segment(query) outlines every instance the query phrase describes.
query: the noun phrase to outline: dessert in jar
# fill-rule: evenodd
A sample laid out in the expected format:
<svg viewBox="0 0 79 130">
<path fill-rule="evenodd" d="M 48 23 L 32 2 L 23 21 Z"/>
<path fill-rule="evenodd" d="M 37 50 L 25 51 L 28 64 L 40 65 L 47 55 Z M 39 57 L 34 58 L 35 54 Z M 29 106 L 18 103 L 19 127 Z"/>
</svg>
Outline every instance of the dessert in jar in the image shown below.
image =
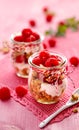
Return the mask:
<svg viewBox="0 0 79 130">
<path fill-rule="evenodd" d="M 29 69 L 28 60 L 29 56 L 30 56 L 34 53 L 39 51 L 41 47 L 41 39 L 39 34 L 35 32 L 34 32 L 30 29 L 28 28 L 23 29 L 20 33 L 12 34 L 11 37 L 12 51 L 11 56 L 14 68 L 15 68 L 15 71 L 16 73 L 19 77 L 28 78 Z"/>
<path fill-rule="evenodd" d="M 30 70 L 28 82 L 29 88 L 31 94 L 37 102 L 39 102 L 45 104 L 50 104 L 58 102 L 63 94 L 65 90 L 67 85 L 66 69 L 67 64 L 67 60 L 64 56 L 54 53 L 46 51 L 42 51 L 38 53 L 36 53 L 31 56 L 30 57 L 28 61 L 30 66 Z"/>
</svg>

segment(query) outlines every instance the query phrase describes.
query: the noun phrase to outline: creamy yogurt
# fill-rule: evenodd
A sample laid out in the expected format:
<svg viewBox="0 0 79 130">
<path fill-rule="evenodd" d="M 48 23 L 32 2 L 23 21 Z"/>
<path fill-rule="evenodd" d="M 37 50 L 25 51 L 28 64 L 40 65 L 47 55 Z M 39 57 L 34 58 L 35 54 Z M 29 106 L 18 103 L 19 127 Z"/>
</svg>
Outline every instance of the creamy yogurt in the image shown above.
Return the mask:
<svg viewBox="0 0 79 130">
<path fill-rule="evenodd" d="M 67 78 L 63 79 L 63 81 L 61 85 L 57 85 L 56 83 L 56 85 L 52 85 L 47 83 L 42 83 L 41 86 L 40 91 L 45 91 L 47 94 L 52 96 L 52 97 L 56 96 L 60 96 L 64 89 L 66 88 L 67 84 L 67 79 L 65 79 Z"/>
</svg>

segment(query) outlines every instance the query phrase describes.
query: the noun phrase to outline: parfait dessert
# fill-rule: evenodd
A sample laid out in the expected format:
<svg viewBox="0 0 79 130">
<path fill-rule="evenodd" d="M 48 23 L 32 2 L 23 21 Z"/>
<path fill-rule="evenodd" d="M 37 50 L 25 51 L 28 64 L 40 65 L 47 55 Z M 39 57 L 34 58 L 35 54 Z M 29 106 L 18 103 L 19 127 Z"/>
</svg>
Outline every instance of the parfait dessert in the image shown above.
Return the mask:
<svg viewBox="0 0 79 130">
<path fill-rule="evenodd" d="M 30 56 L 29 60 L 30 68 L 30 72 L 28 81 L 29 87 L 30 92 L 36 101 L 44 104 L 49 104 L 58 102 L 64 92 L 67 85 L 66 68 L 67 59 L 61 55 L 53 53 L 46 51 L 41 51 L 41 52 L 33 54 L 34 55 Z"/>
<path fill-rule="evenodd" d="M 26 78 L 28 77 L 29 69 L 28 60 L 29 56 L 30 56 L 34 53 L 39 51 L 41 47 L 40 42 L 41 44 L 41 39 L 39 34 L 35 32 L 34 32 L 30 29 L 26 28 L 24 29 L 19 33 L 13 34 L 11 35 L 12 47 L 12 51 L 11 56 L 14 67 L 17 75 L 21 77 Z"/>
</svg>

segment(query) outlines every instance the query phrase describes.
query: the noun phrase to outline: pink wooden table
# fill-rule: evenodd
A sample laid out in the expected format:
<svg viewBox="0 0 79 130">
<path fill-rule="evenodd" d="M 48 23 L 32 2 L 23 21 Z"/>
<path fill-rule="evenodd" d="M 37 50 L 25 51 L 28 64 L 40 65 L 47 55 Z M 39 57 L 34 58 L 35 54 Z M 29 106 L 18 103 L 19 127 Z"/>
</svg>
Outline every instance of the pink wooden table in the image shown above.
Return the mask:
<svg viewBox="0 0 79 130">
<path fill-rule="evenodd" d="M 58 21 L 68 17 L 75 16 L 78 18 L 79 18 L 79 1 L 77 0 L 35 0 L 12 0 L 14 1 L 8 0 L 0 0 L 0 42 L 4 40 L 9 40 L 10 36 L 12 33 L 20 30 L 25 27 L 28 27 L 28 20 L 33 18 L 34 19 L 38 22 L 37 27 L 36 26 L 35 30 L 40 32 L 43 33 L 45 29 L 49 29 L 48 28 L 53 26 L 52 23 L 48 24 L 46 24 L 42 11 L 43 6 L 47 6 L 57 14 L 57 15 L 54 21 L 54 24 L 58 22 Z M 0 101 L 0 121 L 8 123 L 13 124 L 21 128 L 23 129 L 21 130 L 40 130 L 38 127 L 38 126 L 40 122 L 36 116 L 31 112 L 26 109 L 27 108 L 23 106 L 11 99 L 9 102 L 5 102 L 5 103 Z M 58 123 L 54 123 L 44 128 L 46 130 L 68 130 L 79 130 L 79 113 L 75 114 L 73 114 L 62 121 Z M 69 59 L 70 55 L 71 55 L 69 50 L 64 51 L 62 48 L 62 46 L 61 42 L 65 43 L 64 44 L 64 48 L 70 48 L 70 50 L 74 52 L 72 53 L 79 56 L 79 48 L 78 41 L 79 43 L 78 35 L 79 31 L 77 34 L 73 34 L 71 36 L 71 34 L 67 36 L 66 40 L 62 38 L 58 39 L 60 49 L 60 53 L 61 52 L 64 53 Z M 0 71 L 0 77 L 3 84 L 6 77 L 6 74 L 5 77 L 3 77 L 1 75 L 1 69 Z M 0 55 L 0 61 L 2 61 L 2 57 L 3 58 L 7 57 L 3 55 Z M 54 51 L 58 51 L 59 51 L 59 49 L 57 47 L 56 50 L 54 48 Z M 70 43 L 70 44 L 66 44 L 67 42 Z M 71 42 L 73 43 L 73 45 L 72 47 Z M 77 51 L 75 48 L 76 45 Z M 75 35 L 75 39 L 74 36 L 74 35 Z M 40 19 L 41 17 L 41 21 Z"/>
</svg>

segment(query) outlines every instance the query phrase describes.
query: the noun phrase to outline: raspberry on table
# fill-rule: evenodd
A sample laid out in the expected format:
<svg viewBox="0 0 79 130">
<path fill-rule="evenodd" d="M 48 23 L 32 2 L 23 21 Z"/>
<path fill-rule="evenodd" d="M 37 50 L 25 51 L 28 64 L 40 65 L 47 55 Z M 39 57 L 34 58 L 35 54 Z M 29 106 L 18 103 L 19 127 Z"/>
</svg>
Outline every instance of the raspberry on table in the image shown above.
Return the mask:
<svg viewBox="0 0 79 130">
<path fill-rule="evenodd" d="M 3 87 L 1 88 L 0 89 L 0 99 L 3 101 L 9 100 L 11 96 L 10 93 L 10 91 L 8 87 Z"/>
<path fill-rule="evenodd" d="M 48 7 L 43 7 L 43 11 L 44 13 L 48 12 L 49 8 L 48 10 Z"/>
<path fill-rule="evenodd" d="M 50 38 L 48 41 L 49 46 L 51 47 L 55 47 L 56 45 L 56 39 L 54 38 Z"/>
<path fill-rule="evenodd" d="M 53 15 L 51 14 L 47 14 L 46 16 L 46 20 L 47 22 L 51 22 L 53 18 Z"/>
<path fill-rule="evenodd" d="M 29 23 L 31 27 L 35 27 L 36 25 L 36 24 L 35 20 L 30 20 Z"/>
<path fill-rule="evenodd" d="M 17 86 L 15 90 L 16 92 L 18 97 L 22 98 L 23 97 L 27 94 L 27 89 L 23 88 L 25 87 L 19 86 L 18 87 Z"/>
<path fill-rule="evenodd" d="M 75 67 L 79 65 L 79 61 L 78 57 L 74 56 L 69 59 L 69 60 L 71 64 L 75 66 Z"/>
</svg>

